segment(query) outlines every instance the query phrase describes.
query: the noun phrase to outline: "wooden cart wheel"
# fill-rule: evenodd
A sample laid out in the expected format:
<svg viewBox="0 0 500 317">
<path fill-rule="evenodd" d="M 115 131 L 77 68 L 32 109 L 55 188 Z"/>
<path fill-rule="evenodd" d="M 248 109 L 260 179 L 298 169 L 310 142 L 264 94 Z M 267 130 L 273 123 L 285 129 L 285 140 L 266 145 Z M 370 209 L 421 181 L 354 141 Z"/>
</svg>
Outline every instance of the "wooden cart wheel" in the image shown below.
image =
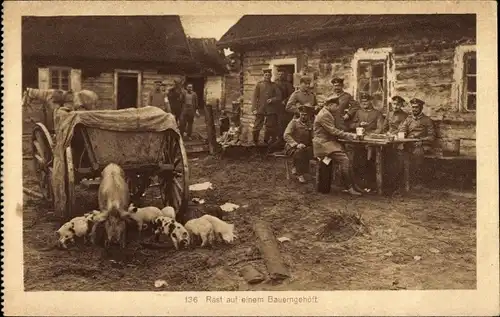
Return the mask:
<svg viewBox="0 0 500 317">
<path fill-rule="evenodd" d="M 74 216 L 75 210 L 75 178 L 72 151 L 71 147 L 67 147 L 65 152 L 66 164 L 66 214 L 64 215 L 66 218 L 70 218 Z"/>
<path fill-rule="evenodd" d="M 166 206 L 171 206 L 178 212 L 184 212 L 187 205 L 189 193 L 188 174 L 189 176 L 187 157 L 183 141 L 179 134 L 175 131 L 170 129 L 166 131 L 166 138 L 163 149 L 164 159 L 163 163 L 168 164 L 173 164 L 174 168 L 171 176 L 165 177 L 160 176 L 160 190 L 163 204 Z"/>
<path fill-rule="evenodd" d="M 331 161 L 329 165 L 327 165 L 322 161 L 323 160 L 319 161 L 318 166 L 316 170 L 316 190 L 321 193 L 329 193 L 331 189 L 333 172 L 332 170 L 333 162 L 332 163 Z"/>
<path fill-rule="evenodd" d="M 53 203 L 52 178 L 53 150 L 54 147 L 52 138 L 46 127 L 41 123 L 36 123 L 32 133 L 32 148 L 34 169 L 37 177 L 41 193 L 46 201 Z"/>
</svg>

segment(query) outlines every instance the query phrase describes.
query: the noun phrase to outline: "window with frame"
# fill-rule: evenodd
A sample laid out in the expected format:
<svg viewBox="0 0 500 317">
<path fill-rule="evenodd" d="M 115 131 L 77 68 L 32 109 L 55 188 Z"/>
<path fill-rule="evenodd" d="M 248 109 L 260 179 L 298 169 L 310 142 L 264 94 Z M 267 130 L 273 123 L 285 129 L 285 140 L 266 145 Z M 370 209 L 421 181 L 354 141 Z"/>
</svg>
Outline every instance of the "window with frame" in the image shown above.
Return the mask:
<svg viewBox="0 0 500 317">
<path fill-rule="evenodd" d="M 71 87 L 70 82 L 71 70 L 70 68 L 53 67 L 49 68 L 50 78 L 50 80 L 49 88 L 54 89 L 69 90 Z"/>
<path fill-rule="evenodd" d="M 387 79 L 386 60 L 358 60 L 357 71 L 357 99 L 358 101 L 361 93 L 368 93 L 373 97 L 372 101 L 374 108 L 382 109 L 386 106 L 387 94 Z"/>
<path fill-rule="evenodd" d="M 463 106 L 466 111 L 476 111 L 476 51 L 465 53 L 463 58 L 464 62 L 463 91 L 464 94 L 463 99 Z"/>
</svg>

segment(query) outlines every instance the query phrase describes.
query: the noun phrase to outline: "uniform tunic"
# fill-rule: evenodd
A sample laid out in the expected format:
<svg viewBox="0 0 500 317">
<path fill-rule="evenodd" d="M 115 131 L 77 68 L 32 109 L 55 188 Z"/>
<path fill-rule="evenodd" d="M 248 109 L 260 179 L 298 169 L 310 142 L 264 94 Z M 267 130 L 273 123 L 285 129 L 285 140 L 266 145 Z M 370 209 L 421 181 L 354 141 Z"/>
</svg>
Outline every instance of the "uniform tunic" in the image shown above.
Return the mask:
<svg viewBox="0 0 500 317">
<path fill-rule="evenodd" d="M 360 110 L 359 105 L 349 93 L 343 91 L 339 94 L 335 93 L 328 97 L 328 99 L 334 98 L 338 98 L 339 105 L 339 109 L 335 116 L 338 122 L 338 126 L 343 130 L 350 130 L 352 124 L 352 120 L 357 110 Z M 349 118 L 345 119 L 343 118 L 346 113 Z"/>
<path fill-rule="evenodd" d="M 169 104 L 165 102 L 165 94 L 162 92 L 157 92 L 155 91 L 151 93 L 150 98 L 150 105 L 156 107 L 157 107 L 167 112 L 171 112 L 171 110 Z"/>
<path fill-rule="evenodd" d="M 385 119 L 384 124 L 384 132 L 388 132 L 392 134 L 396 134 L 398 131 L 399 127 L 404 120 L 408 117 L 408 115 L 405 111 L 401 110 L 397 110 L 399 111 L 394 111 L 389 113 Z"/>
<path fill-rule="evenodd" d="M 382 113 L 374 108 L 368 109 L 360 109 L 356 112 L 352 121 L 353 128 L 361 127 L 361 122 L 365 122 L 368 124 L 364 127 L 366 132 L 370 133 L 381 133 L 383 128 L 383 123 L 384 119 Z"/>
<path fill-rule="evenodd" d="M 269 81 L 259 81 L 256 86 L 253 94 L 252 105 L 252 110 L 258 112 L 256 113 L 262 115 L 271 114 L 277 114 L 279 111 L 279 104 L 281 101 L 281 92 L 277 84 Z M 271 98 L 271 102 L 268 105 L 267 100 Z"/>
<path fill-rule="evenodd" d="M 303 144 L 309 147 L 312 143 L 312 127 L 309 123 L 304 123 L 299 119 L 292 119 L 288 125 L 284 133 L 284 139 L 286 143 L 286 148 L 291 148 L 295 147 L 299 144 Z"/>
<path fill-rule="evenodd" d="M 336 119 L 332 113 L 324 106 L 319 112 L 315 118 L 313 126 L 313 134 L 314 132 L 313 141 L 314 155 L 317 157 L 323 157 L 333 152 L 344 152 L 344 146 L 336 139 L 350 136 L 350 134 L 339 129 Z"/>
<path fill-rule="evenodd" d="M 286 111 L 293 113 L 299 112 L 298 111 L 298 107 L 301 105 L 309 104 L 312 106 L 316 106 L 317 103 L 315 94 L 306 90 L 307 91 L 299 90 L 301 89 L 298 90 L 293 92 L 290 97 L 287 103 L 286 107 Z"/>
<path fill-rule="evenodd" d="M 430 118 L 422 113 L 417 116 L 409 115 L 403 122 L 400 126 L 398 130 L 400 132 L 405 132 L 407 138 L 413 138 L 422 139 L 426 144 L 430 144 L 435 138 L 435 134 L 433 122 Z"/>
</svg>

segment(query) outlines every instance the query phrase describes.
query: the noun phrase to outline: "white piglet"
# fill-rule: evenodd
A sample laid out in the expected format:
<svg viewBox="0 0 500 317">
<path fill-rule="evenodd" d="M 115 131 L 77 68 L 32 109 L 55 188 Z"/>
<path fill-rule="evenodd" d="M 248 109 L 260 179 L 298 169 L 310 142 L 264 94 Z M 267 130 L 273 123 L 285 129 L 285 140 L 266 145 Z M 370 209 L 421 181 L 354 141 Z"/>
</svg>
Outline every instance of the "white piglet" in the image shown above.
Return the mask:
<svg viewBox="0 0 500 317">
<path fill-rule="evenodd" d="M 213 243 L 215 236 L 213 227 L 210 221 L 206 218 L 195 218 L 197 219 L 192 219 L 186 222 L 184 226 L 191 235 L 195 235 L 201 237 L 201 248 L 208 244 L 207 243 L 211 245 Z"/>
<path fill-rule="evenodd" d="M 153 206 L 149 206 L 140 208 L 135 206 L 131 202 L 128 209 L 130 218 L 136 221 L 140 235 L 145 226 L 149 224 L 159 217 L 163 216 L 163 214 L 159 208 Z"/>
<path fill-rule="evenodd" d="M 161 208 L 162 215 L 173 219 L 176 219 L 176 213 L 174 208 L 170 206 L 167 206 L 162 209 Z"/>
<path fill-rule="evenodd" d="M 67 249 L 67 242 L 75 243 L 75 237 L 81 238 L 83 237 L 85 244 L 87 241 L 87 239 L 90 232 L 90 226 L 91 222 L 86 218 L 82 216 L 83 217 L 76 217 L 72 219 L 64 224 L 55 232 L 58 237 L 58 243 L 62 248 Z"/>
<path fill-rule="evenodd" d="M 211 223 L 216 236 L 220 235 L 224 241 L 228 243 L 232 243 L 237 236 L 234 232 L 234 224 L 231 224 L 224 221 L 214 216 L 210 215 L 204 215 L 198 219 L 205 219 Z"/>
</svg>

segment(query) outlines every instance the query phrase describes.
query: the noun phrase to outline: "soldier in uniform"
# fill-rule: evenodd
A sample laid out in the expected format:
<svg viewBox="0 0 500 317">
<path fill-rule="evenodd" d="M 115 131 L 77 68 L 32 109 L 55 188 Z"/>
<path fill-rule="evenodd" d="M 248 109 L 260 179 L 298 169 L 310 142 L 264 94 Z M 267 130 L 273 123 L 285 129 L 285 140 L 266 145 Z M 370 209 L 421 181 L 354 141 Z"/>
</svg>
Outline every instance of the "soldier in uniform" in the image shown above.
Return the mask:
<svg viewBox="0 0 500 317">
<path fill-rule="evenodd" d="M 287 74 L 285 69 L 279 66 L 278 71 L 278 78 L 275 82 L 280 90 L 282 99 L 278 115 L 279 130 L 277 140 L 270 147 L 271 151 L 283 149 L 283 147 L 285 144 L 283 137 L 284 132 L 288 124 L 294 116 L 285 110 L 288 100 L 290 96 L 295 90 L 291 82 L 287 78 Z"/>
<path fill-rule="evenodd" d="M 406 101 L 400 96 L 395 96 L 391 98 L 393 102 L 392 104 L 393 108 L 391 112 L 389 112 L 384 122 L 384 127 L 383 132 L 386 132 L 390 134 L 397 134 L 399 127 L 403 121 L 407 118 L 408 114 L 402 109 Z"/>
<path fill-rule="evenodd" d="M 149 100 L 149 105 L 152 106 L 157 107 L 165 111 L 166 112 L 171 112 L 171 110 L 169 104 L 165 102 L 165 96 L 164 92 L 161 91 L 162 81 L 158 80 L 156 81 L 155 82 L 155 89 L 154 91 L 150 93 Z"/>
<path fill-rule="evenodd" d="M 317 100 L 315 94 L 311 90 L 310 84 L 311 82 L 311 78 L 307 76 L 302 76 L 300 79 L 300 84 L 299 89 L 293 92 L 287 102 L 286 107 L 286 111 L 293 115 L 293 114 L 298 113 L 298 108 L 301 106 L 307 106 L 315 108 L 317 107 Z"/>
<path fill-rule="evenodd" d="M 180 123 L 180 119 L 182 108 L 182 106 L 184 102 L 184 95 L 181 81 L 179 79 L 175 79 L 174 82 L 174 86 L 170 89 L 168 90 L 167 97 L 168 98 L 172 113 L 173 113 L 176 119 L 178 126 Z"/>
<path fill-rule="evenodd" d="M 413 154 L 413 178 L 417 183 L 420 182 L 422 174 L 422 167 L 424 160 L 424 156 L 426 152 L 429 152 L 435 139 L 435 133 L 433 121 L 423 113 L 423 107 L 425 102 L 416 98 L 410 99 L 410 104 L 412 108 L 412 113 L 403 121 L 398 130 L 400 132 L 404 132 L 406 138 L 411 138 L 420 139 L 421 141 L 412 145 L 411 151 Z"/>
<path fill-rule="evenodd" d="M 352 172 L 350 161 L 345 151 L 343 144 L 338 141 L 339 138 L 344 138 L 353 139 L 357 136 L 355 134 L 343 131 L 339 126 L 337 121 L 335 115 L 339 110 L 339 100 L 335 98 L 329 100 L 316 116 L 313 125 L 313 146 L 314 156 L 319 158 L 322 160 L 326 157 L 328 157 L 340 166 L 342 178 L 347 192 L 351 195 L 359 196 L 361 193 L 355 183 Z"/>
<path fill-rule="evenodd" d="M 299 181 L 301 183 L 306 183 L 304 176 L 304 174 L 309 172 L 309 161 L 313 159 L 312 136 L 312 116 L 315 108 L 310 105 L 300 105 L 298 108 L 299 118 L 293 118 L 288 124 L 285 130 L 283 137 L 286 143 L 285 146 L 285 153 L 293 158 L 294 167 Z"/>
<path fill-rule="evenodd" d="M 343 90 L 344 82 L 342 78 L 336 77 L 331 80 L 333 87 L 333 93 L 328 99 L 334 98 L 338 98 L 339 104 L 339 110 L 335 117 L 339 121 L 339 125 L 343 130 L 348 131 L 352 131 L 352 120 L 357 110 L 359 110 L 359 105 L 350 94 Z"/>
<path fill-rule="evenodd" d="M 265 123 L 264 143 L 269 144 L 271 139 L 276 140 L 278 129 L 278 116 L 281 100 L 281 93 L 277 84 L 271 82 L 271 69 L 263 69 L 264 76 L 263 80 L 258 82 L 253 93 L 252 104 L 252 112 L 255 116 L 254 126 L 252 132 L 253 142 L 258 145 L 260 132 Z"/>
<path fill-rule="evenodd" d="M 374 133 L 379 134 L 382 132 L 384 119 L 382 113 L 373 107 L 372 98 L 368 93 L 361 93 L 360 96 L 361 109 L 357 110 L 352 120 L 352 128 L 362 127 L 365 129 L 365 133 Z M 366 148 L 362 147 L 354 147 L 354 162 L 355 164 L 354 169 L 360 177 L 365 188 L 369 189 L 374 187 L 375 183 L 375 171 L 374 150 L 370 147 Z"/>
</svg>

